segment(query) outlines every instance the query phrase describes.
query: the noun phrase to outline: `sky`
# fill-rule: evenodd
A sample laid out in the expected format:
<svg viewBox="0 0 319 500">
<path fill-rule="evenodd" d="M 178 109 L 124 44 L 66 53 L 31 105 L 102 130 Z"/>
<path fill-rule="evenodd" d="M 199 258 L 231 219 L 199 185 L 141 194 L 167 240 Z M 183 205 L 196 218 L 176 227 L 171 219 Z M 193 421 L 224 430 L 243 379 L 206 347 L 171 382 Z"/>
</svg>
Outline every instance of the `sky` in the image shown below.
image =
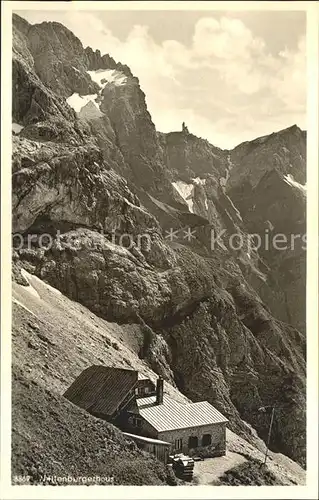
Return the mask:
<svg viewBox="0 0 319 500">
<path fill-rule="evenodd" d="M 158 131 L 167 132 L 181 129 L 182 121 L 186 123 L 190 132 L 209 140 L 213 144 L 222 148 L 231 148 L 240 143 L 297 124 L 301 129 L 306 129 L 306 17 L 304 12 L 248 11 L 244 12 L 228 11 L 84 11 L 37 11 L 16 12 L 33 24 L 44 21 L 59 21 L 67 27 L 87 46 L 100 50 L 102 54 L 108 53 L 117 61 L 127 64 L 139 79 L 141 87 L 146 95 L 146 104 Z"/>
</svg>

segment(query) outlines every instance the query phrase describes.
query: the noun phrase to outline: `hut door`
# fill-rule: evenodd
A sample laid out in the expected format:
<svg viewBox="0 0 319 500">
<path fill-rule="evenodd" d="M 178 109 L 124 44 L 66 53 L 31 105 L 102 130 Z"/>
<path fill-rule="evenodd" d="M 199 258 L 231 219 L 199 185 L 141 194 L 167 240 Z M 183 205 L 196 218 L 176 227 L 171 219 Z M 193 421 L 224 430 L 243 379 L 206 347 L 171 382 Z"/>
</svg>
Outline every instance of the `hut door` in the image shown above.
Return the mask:
<svg viewBox="0 0 319 500">
<path fill-rule="evenodd" d="M 211 435 L 209 434 L 205 434 L 202 439 L 202 445 L 203 447 L 211 445 Z"/>
<path fill-rule="evenodd" d="M 177 439 L 176 438 L 174 447 L 175 451 L 177 451 L 178 452 L 182 450 L 182 439 Z"/>
<path fill-rule="evenodd" d="M 188 444 L 188 448 L 190 449 L 197 448 L 198 446 L 198 438 L 195 436 L 190 436 L 189 439 Z"/>
</svg>

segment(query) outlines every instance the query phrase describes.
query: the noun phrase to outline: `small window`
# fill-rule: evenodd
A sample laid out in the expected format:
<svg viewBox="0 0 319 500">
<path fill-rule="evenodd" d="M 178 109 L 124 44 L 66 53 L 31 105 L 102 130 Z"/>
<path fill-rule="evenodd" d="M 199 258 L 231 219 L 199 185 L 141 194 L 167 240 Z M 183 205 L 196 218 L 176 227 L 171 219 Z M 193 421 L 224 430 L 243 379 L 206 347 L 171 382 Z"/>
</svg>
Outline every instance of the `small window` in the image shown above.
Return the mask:
<svg viewBox="0 0 319 500">
<path fill-rule="evenodd" d="M 145 387 L 145 393 L 149 393 L 150 391 L 149 387 Z"/>
<path fill-rule="evenodd" d="M 209 446 L 211 443 L 211 435 L 209 434 L 205 434 L 204 436 L 203 434 L 202 442 L 202 446 Z"/>
<path fill-rule="evenodd" d="M 142 420 L 139 418 L 133 417 L 133 422 L 132 422 L 134 427 L 136 427 L 141 428 L 142 426 Z"/>
<path fill-rule="evenodd" d="M 176 438 L 174 447 L 175 451 L 181 451 L 182 449 L 182 439 L 177 439 Z"/>
<path fill-rule="evenodd" d="M 188 443 L 188 447 L 189 449 L 193 449 L 198 447 L 198 440 L 197 436 L 190 436 L 189 439 Z"/>
</svg>

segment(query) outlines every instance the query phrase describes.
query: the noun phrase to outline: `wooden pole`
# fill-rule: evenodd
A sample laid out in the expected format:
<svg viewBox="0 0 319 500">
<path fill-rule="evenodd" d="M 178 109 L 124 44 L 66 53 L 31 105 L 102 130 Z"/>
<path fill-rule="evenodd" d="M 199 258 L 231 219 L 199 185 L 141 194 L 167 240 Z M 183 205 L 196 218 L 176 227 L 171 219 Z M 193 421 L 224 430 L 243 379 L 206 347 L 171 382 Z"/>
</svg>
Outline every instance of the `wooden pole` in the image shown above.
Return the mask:
<svg viewBox="0 0 319 500">
<path fill-rule="evenodd" d="M 270 440 L 272 428 L 274 417 L 275 407 L 273 407 L 272 410 L 270 422 L 267 441 L 267 446 L 265 454 L 264 465 L 266 464 L 268 453 Z"/>
</svg>

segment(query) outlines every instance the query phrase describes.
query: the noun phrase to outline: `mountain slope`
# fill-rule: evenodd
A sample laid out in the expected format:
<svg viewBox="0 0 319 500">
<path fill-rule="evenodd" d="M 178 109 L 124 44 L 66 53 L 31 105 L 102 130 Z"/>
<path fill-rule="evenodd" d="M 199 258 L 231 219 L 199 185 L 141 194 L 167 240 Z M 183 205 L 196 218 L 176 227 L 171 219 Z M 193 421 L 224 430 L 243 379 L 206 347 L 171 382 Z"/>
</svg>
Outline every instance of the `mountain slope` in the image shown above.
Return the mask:
<svg viewBox="0 0 319 500">
<path fill-rule="evenodd" d="M 13 407 L 12 438 L 12 484 L 63 485 L 106 485 L 110 484 L 121 485 L 176 485 L 176 479 L 163 465 L 150 455 L 140 451 L 133 442 L 129 442 L 115 427 L 93 417 L 86 412 L 71 404 L 65 399 L 40 386 L 36 382 L 26 380 L 22 372 L 13 367 Z"/>
<path fill-rule="evenodd" d="M 257 414 L 258 406 L 281 403 L 270 446 L 305 464 L 305 334 L 294 327 L 304 321 L 302 306 L 295 315 L 288 313 L 295 275 L 275 285 L 270 266 L 273 260 L 279 269 L 286 266 L 289 273 L 289 253 L 282 260 L 276 253 L 271 257 L 250 247 L 247 239 L 251 227 L 263 231 L 259 223 L 268 217 L 266 199 L 257 193 L 266 191 L 258 184 L 268 182 L 272 194 L 272 220 L 280 221 L 281 185 L 286 187 L 287 216 L 296 196 L 299 201 L 291 224 L 302 222 L 303 199 L 284 177 L 287 171 L 270 165 L 242 196 L 235 194 L 250 181 L 251 171 L 246 164 L 250 149 L 247 145 L 234 152 L 223 151 L 185 131 L 166 135 L 158 134 L 147 110 L 145 98 L 138 81 L 126 66 L 116 63 L 112 58 L 82 47 L 81 42 L 60 23 L 43 23 L 33 26 L 14 16 L 15 31 L 13 59 L 13 122 L 23 128 L 13 138 L 13 229 L 24 237 L 24 245 L 17 241 L 14 257 L 15 279 L 23 282 L 20 269 L 25 268 L 104 319 L 126 325 L 130 334 L 126 339 L 139 337 L 138 355 L 152 369 L 194 401 L 207 399 L 230 419 L 230 427 L 252 442 L 256 439 L 246 421 L 255 427 L 262 438 L 266 438 L 268 422 Z M 273 289 L 281 298 L 285 293 L 286 305 L 281 309 L 272 297 Z M 252 217 L 249 203 L 256 197 L 259 217 Z M 244 241 L 238 249 L 231 242 L 234 235 Z M 212 236 L 221 233 L 221 241 L 212 248 Z M 289 129 L 284 138 L 287 150 L 291 142 Z M 259 171 L 265 168 L 262 149 Z M 304 279 L 300 268 L 300 294 Z M 277 149 L 276 133 L 271 148 Z M 39 40 L 44 51 L 38 54 Z M 30 233 L 35 236 L 28 246 Z M 45 53 L 51 53 L 46 64 Z M 168 238 L 171 229 L 176 235 Z"/>
<path fill-rule="evenodd" d="M 82 370 L 93 364 L 102 364 L 137 370 L 155 382 L 157 376 L 138 355 L 143 343 L 143 329 L 138 325 L 120 325 L 105 321 L 80 304 L 70 300 L 58 291 L 27 272 L 22 271 L 24 284 L 13 283 L 13 322 L 12 341 L 13 363 L 13 428 L 12 473 L 14 482 L 20 481 L 15 476 L 29 476 L 31 484 L 51 484 L 55 482 L 54 477 L 92 477 L 101 476 L 100 484 L 110 484 L 107 476 L 114 476 L 114 484 L 143 484 L 174 484 L 174 477 L 150 455 L 142 453 L 114 427 L 93 417 L 65 400 L 62 395 Z M 301 467 L 282 455 L 270 452 L 269 466 L 279 480 L 284 478 L 285 484 L 304 484 L 305 474 Z M 254 435 L 255 447 L 228 430 L 227 435 L 228 448 L 241 459 L 249 460 L 263 457 L 264 443 Z M 164 390 L 172 398 L 180 402 L 188 401 L 175 387 L 166 382 Z"/>
</svg>

